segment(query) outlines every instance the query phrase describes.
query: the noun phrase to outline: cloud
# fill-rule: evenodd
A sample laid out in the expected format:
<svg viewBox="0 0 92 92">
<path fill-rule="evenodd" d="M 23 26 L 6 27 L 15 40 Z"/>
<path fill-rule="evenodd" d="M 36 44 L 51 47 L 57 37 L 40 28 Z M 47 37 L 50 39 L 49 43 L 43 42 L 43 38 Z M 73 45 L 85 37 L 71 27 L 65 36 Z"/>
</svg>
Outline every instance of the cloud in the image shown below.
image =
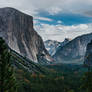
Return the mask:
<svg viewBox="0 0 92 92">
<path fill-rule="evenodd" d="M 63 23 L 60 19 L 59 21 L 58 19 L 57 24 L 62 24 Z"/>
<path fill-rule="evenodd" d="M 43 24 L 39 25 L 35 25 L 35 29 L 40 31 L 37 32 L 42 36 L 43 40 L 48 40 L 49 39 L 53 40 L 62 41 L 66 38 L 70 38 L 73 39 L 78 36 L 81 35 L 85 34 L 90 33 L 92 32 L 92 24 L 85 24 L 75 25 L 69 26 L 65 26 L 61 24 L 56 25 Z"/>
<path fill-rule="evenodd" d="M 58 14 L 62 12 L 69 13 L 69 12 L 72 13 L 82 14 L 83 15 L 92 17 L 92 0 L 37 0 L 39 1 L 35 0 L 0 0 L 0 5 L 1 9 L 3 7 L 13 7 L 22 11 L 23 12 L 28 14 L 34 16 L 34 22 L 35 28 L 42 37 L 45 40 L 50 39 L 54 40 L 63 41 L 65 37 L 68 37 L 73 39 L 74 38 L 80 35 L 90 33 L 92 32 L 92 24 L 81 24 L 77 25 L 67 26 L 62 25 L 62 21 L 57 21 L 57 24 L 53 25 L 55 24 L 47 24 L 43 23 L 41 24 L 40 22 L 41 20 L 46 21 L 52 21 L 54 20 L 49 18 L 43 17 L 38 17 L 38 16 L 39 12 L 43 11 L 47 11 L 50 15 L 54 15 Z M 37 19 L 38 18 L 38 21 Z"/>
<path fill-rule="evenodd" d="M 12 7 L 17 9 L 25 13 L 30 15 L 34 15 L 37 14 L 37 10 L 36 12 L 37 8 L 30 2 L 32 0 L 0 0 L 0 8 L 7 7 Z"/>
<path fill-rule="evenodd" d="M 84 14 L 85 15 L 89 17 L 92 17 L 92 10 L 88 10 L 90 11 L 85 11 Z"/>
<path fill-rule="evenodd" d="M 52 7 L 46 10 L 48 11 L 50 15 L 55 15 L 60 13 L 61 11 L 62 13 L 62 9 L 58 7 Z"/>
<path fill-rule="evenodd" d="M 56 14 L 60 12 L 70 12 L 83 14 L 88 15 L 84 13 L 87 11 L 91 11 L 92 9 L 92 0 L 38 0 L 40 1 L 34 0 L 0 0 L 0 7 L 6 7 L 6 6 L 10 7 L 14 7 L 18 9 L 23 11 L 28 14 L 33 15 L 37 14 L 39 10 L 49 10 L 47 11 L 51 14 Z M 90 15 L 90 13 L 87 14 Z M 92 14 L 91 15 L 92 17 Z"/>
<path fill-rule="evenodd" d="M 52 19 L 44 17 L 34 17 L 34 20 L 39 20 L 51 22 L 54 21 Z"/>
</svg>

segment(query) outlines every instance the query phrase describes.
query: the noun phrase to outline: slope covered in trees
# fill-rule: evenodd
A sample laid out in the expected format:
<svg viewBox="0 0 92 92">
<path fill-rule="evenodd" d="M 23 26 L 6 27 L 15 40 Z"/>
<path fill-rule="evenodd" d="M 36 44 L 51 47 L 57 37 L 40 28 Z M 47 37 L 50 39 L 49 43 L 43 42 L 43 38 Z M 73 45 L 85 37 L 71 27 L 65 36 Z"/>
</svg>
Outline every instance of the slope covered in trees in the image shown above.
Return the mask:
<svg viewBox="0 0 92 92">
<path fill-rule="evenodd" d="M 16 80 L 14 76 L 13 66 L 12 68 L 11 64 L 11 58 L 10 49 L 9 51 L 8 47 L 5 42 L 1 37 L 0 39 L 0 92 L 17 92 L 16 88 L 17 90 L 16 84 Z"/>
<path fill-rule="evenodd" d="M 91 70 L 89 74 L 88 69 L 81 65 L 65 64 L 59 64 L 53 65 L 41 66 L 31 61 L 15 52 L 10 49 L 9 48 L 5 43 L 5 42 L 1 37 L 0 40 L 0 92 L 91 92 L 92 86 L 92 76 Z"/>
</svg>

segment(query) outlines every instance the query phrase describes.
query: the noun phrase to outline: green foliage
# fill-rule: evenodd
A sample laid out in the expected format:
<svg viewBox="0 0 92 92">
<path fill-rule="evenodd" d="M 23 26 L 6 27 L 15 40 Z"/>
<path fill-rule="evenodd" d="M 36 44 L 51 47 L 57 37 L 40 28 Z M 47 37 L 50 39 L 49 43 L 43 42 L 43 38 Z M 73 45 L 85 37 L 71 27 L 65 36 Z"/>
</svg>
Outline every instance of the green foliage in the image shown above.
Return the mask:
<svg viewBox="0 0 92 92">
<path fill-rule="evenodd" d="M 81 66 L 76 66 L 74 65 L 70 67 L 70 64 L 69 66 L 67 65 L 63 65 L 59 66 L 49 66 L 48 70 L 52 73 L 45 75 L 44 74 L 30 73 L 21 69 L 16 70 L 16 77 L 19 83 L 19 85 L 18 92 L 80 92 L 80 89 L 79 90 L 81 83 L 81 81 L 80 80 L 86 70 L 86 69 Z M 81 92 L 84 92 L 83 89 Z"/>
<path fill-rule="evenodd" d="M 46 75 L 47 74 L 43 75 L 45 74 L 38 74 L 34 72 L 32 73 L 26 71 L 26 73 L 24 70 L 20 69 L 16 70 L 16 77 L 19 83 L 19 85 L 18 92 L 92 92 L 91 89 L 92 91 L 91 87 L 92 87 L 91 83 L 92 85 L 92 75 L 91 77 L 92 73 L 91 72 L 89 73 L 84 73 L 88 71 L 86 68 L 78 65 L 77 66 L 75 65 L 63 65 L 59 66 L 61 65 L 57 66 L 56 65 L 54 66 L 46 66 L 51 73 Z M 87 79 L 88 77 L 88 81 Z M 82 77 L 83 76 L 85 77 Z M 89 89 L 91 90 L 88 90 Z"/>
<path fill-rule="evenodd" d="M 18 92 L 88 92 L 83 88 L 80 89 L 80 85 L 81 87 L 84 83 L 81 79 L 81 78 L 84 74 L 84 73 L 88 71 L 89 70 L 81 65 L 64 64 L 54 65 L 42 66 L 45 68 L 40 68 L 40 70 L 38 66 L 37 70 L 39 70 L 39 73 L 35 71 L 30 72 L 24 68 L 24 67 L 17 63 L 20 62 L 21 62 L 21 64 L 25 65 L 24 60 L 24 59 L 19 58 L 21 57 L 16 57 L 15 53 L 14 55 L 13 53 L 13 60 L 15 60 L 19 61 L 14 64 L 18 67 L 15 70 L 16 77 L 18 82 Z M 36 65 L 30 62 L 31 64 L 31 65 L 35 66 Z M 46 70 L 45 73 L 40 71 L 44 70 L 42 71 Z"/>
<path fill-rule="evenodd" d="M 26 59 L 28 58 L 24 58 L 13 51 L 12 53 L 7 49 L 8 47 L 5 43 L 3 39 L 0 38 L 0 92 L 34 92 L 92 92 L 92 72 L 88 72 L 87 73 L 88 69 L 85 68 L 80 65 L 65 64 L 51 65 L 43 66 L 43 67 L 30 61 Z M 22 66 L 29 66 L 31 71 L 32 68 L 33 70 L 31 72 L 26 69 Z M 15 69 L 12 65 L 11 67 L 11 62 L 13 62 L 13 64 L 16 68 Z M 16 86 L 16 80 L 17 82 L 17 89 Z M 27 65 L 26 62 L 29 62 Z M 12 54 L 12 58 L 11 56 Z M 85 75 L 83 74 L 85 73 Z M 31 66 L 33 67 L 30 67 Z"/>
<path fill-rule="evenodd" d="M 80 88 L 82 90 L 84 90 L 84 92 L 92 92 L 92 72 L 86 72 L 81 81 L 82 81 L 82 84 Z"/>
<path fill-rule="evenodd" d="M 11 59 L 10 61 L 11 57 L 10 52 L 8 49 L 8 47 L 5 42 L 1 37 L 0 40 L 0 92 L 16 92 L 16 81 L 14 76 L 13 67 L 11 65 L 11 61 L 10 63 Z"/>
</svg>

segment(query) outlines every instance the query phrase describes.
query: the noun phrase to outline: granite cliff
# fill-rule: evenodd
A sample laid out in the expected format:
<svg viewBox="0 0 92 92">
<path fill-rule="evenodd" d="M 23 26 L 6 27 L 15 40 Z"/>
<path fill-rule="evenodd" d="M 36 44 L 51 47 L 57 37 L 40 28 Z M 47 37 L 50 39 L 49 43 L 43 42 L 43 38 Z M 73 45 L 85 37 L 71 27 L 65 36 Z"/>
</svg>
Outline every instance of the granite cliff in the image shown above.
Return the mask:
<svg viewBox="0 0 92 92">
<path fill-rule="evenodd" d="M 84 59 L 84 64 L 89 65 L 87 66 L 92 66 L 92 39 L 90 43 L 88 43 L 85 56 Z"/>
<path fill-rule="evenodd" d="M 13 8 L 12 8 L 6 7 L 8 8 L 0 8 L 0 37 L 4 37 L 2 38 L 6 41 L 10 48 L 14 50 L 20 54 L 24 56 L 29 58 L 30 59 L 35 62 L 40 62 L 39 59 L 39 57 L 41 61 L 46 62 L 53 61 L 53 60 L 46 49 L 45 48 L 42 38 L 40 37 L 34 29 L 33 26 L 33 17 L 25 14 Z"/>
<path fill-rule="evenodd" d="M 62 47 L 59 46 L 59 48 L 55 54 L 54 56 L 53 54 L 54 59 L 58 62 L 67 63 L 80 63 L 78 64 L 82 63 L 83 65 L 84 57 L 86 52 L 87 44 L 91 41 L 92 37 L 92 33 L 84 35 L 74 38 L 76 39 L 74 39 L 72 40 L 64 46 Z"/>
</svg>

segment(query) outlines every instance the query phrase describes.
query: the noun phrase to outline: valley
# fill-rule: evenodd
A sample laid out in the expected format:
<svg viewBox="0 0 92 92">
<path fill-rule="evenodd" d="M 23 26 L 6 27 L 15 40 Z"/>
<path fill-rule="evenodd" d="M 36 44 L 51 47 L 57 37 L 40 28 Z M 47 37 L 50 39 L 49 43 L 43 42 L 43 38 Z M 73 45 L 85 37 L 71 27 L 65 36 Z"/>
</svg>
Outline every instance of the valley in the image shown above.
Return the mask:
<svg viewBox="0 0 92 92">
<path fill-rule="evenodd" d="M 92 33 L 87 34 L 79 36 L 73 39 L 67 38 L 62 42 L 60 42 L 56 40 L 49 40 L 43 41 L 42 37 L 35 31 L 33 21 L 33 17 L 29 15 L 23 13 L 18 10 L 17 10 L 13 8 L 8 7 L 4 8 L 0 8 L 0 58 L 0 74 L 4 74 L 4 78 L 0 75 L 0 86 L 3 83 L 4 90 L 6 90 L 5 85 L 2 81 L 3 80 L 6 84 L 9 80 L 7 89 L 9 90 L 9 89 L 10 84 L 14 82 L 14 80 L 16 81 L 15 85 L 17 88 L 16 92 L 92 92 L 90 91 L 86 91 L 87 87 L 88 88 L 91 89 L 92 73 L 92 46 Z M 6 71 L 4 70 L 8 70 L 9 74 L 8 75 Z M 8 80 L 6 76 L 10 76 Z M 7 92 L 11 92 L 13 91 L 4 91 Z M 4 65 L 5 62 L 5 67 Z M 13 80 L 11 79 L 14 78 Z M 11 88 L 12 90 L 12 85 Z"/>
</svg>

